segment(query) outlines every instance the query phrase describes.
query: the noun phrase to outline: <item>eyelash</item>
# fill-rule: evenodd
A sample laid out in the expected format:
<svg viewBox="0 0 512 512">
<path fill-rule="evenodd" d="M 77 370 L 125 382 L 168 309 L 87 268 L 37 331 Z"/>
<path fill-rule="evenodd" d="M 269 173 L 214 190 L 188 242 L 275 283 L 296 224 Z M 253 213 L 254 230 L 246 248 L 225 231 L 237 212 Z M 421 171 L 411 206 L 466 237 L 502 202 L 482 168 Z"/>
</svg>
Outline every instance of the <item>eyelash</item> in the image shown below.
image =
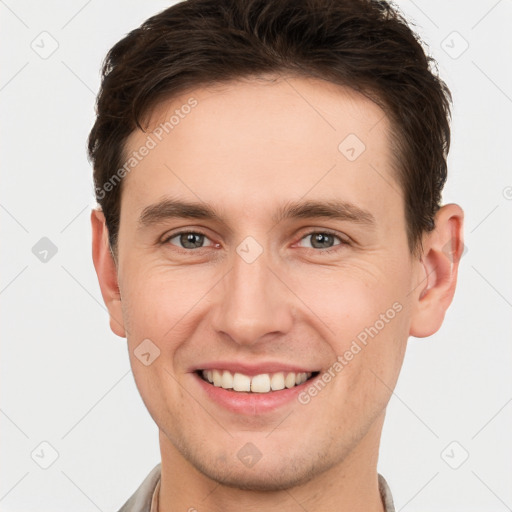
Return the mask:
<svg viewBox="0 0 512 512">
<path fill-rule="evenodd" d="M 329 253 L 337 251 L 346 246 L 351 244 L 346 240 L 345 240 L 334 232 L 327 230 L 313 230 L 303 235 L 299 240 L 300 241 L 309 236 L 316 234 L 325 234 L 330 235 L 338 239 L 341 243 L 330 248 L 321 249 L 311 248 L 305 248 L 321 253 Z M 173 233 L 161 241 L 162 245 L 168 244 L 170 240 L 180 235 L 185 234 L 192 234 L 201 235 L 207 238 L 209 238 L 206 234 L 200 231 L 194 231 L 185 230 Z M 201 249 L 206 249 L 209 247 L 201 247 L 194 249 L 188 249 L 177 247 L 180 251 L 190 252 L 197 251 Z"/>
</svg>

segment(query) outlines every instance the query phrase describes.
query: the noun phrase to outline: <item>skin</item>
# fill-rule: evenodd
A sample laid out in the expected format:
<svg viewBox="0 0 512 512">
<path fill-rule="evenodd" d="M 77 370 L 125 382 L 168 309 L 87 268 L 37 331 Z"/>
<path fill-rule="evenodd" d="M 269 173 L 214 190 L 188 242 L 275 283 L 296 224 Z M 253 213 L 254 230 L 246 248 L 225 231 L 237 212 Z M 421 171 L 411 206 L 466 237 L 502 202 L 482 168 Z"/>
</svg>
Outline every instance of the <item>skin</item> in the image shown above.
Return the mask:
<svg viewBox="0 0 512 512">
<path fill-rule="evenodd" d="M 143 146 L 149 133 L 192 96 L 198 105 L 124 178 L 117 261 L 111 256 L 102 210 L 92 210 L 93 259 L 113 332 L 127 339 L 134 379 L 149 412 L 159 428 L 162 463 L 159 512 L 195 509 L 213 511 L 291 510 L 328 511 L 384 511 L 378 491 L 377 466 L 380 438 L 387 405 L 398 378 L 409 336 L 426 337 L 438 331 L 453 297 L 462 247 L 463 211 L 455 204 L 444 205 L 437 214 L 435 231 L 424 235 L 422 256 L 413 256 L 408 248 L 402 191 L 395 177 L 389 139 L 391 127 L 381 108 L 353 90 L 315 79 L 274 77 L 275 80 L 243 80 L 215 87 L 199 88 L 158 105 L 151 116 L 148 133 L 133 131 L 125 146 L 129 152 Z M 190 369 L 196 364 L 220 359 L 287 362 L 325 372 L 366 327 L 371 326 L 397 302 L 402 308 L 313 399 L 304 405 L 295 400 L 271 413 L 244 416 L 226 410 L 207 398 Z M 373 214 L 375 225 L 325 218 L 271 220 L 278 208 L 290 200 L 345 200 Z M 141 211 L 165 197 L 205 203 L 217 210 L 224 221 L 171 218 L 141 229 L 138 224 Z M 351 132 L 365 144 L 366 150 L 352 163 L 337 148 Z M 198 249 L 183 247 L 178 236 L 162 243 L 178 228 L 207 235 Z M 264 252 L 249 264 L 235 250 L 248 235 L 255 239 Z M 133 353 L 144 339 L 151 339 L 161 354 L 147 367 Z M 247 442 L 255 445 L 263 457 L 250 469 L 236 455 Z M 336 233 L 323 247 L 336 249 L 329 254 L 310 236 L 325 230 Z M 452 254 L 445 249 L 451 240 Z"/>
</svg>

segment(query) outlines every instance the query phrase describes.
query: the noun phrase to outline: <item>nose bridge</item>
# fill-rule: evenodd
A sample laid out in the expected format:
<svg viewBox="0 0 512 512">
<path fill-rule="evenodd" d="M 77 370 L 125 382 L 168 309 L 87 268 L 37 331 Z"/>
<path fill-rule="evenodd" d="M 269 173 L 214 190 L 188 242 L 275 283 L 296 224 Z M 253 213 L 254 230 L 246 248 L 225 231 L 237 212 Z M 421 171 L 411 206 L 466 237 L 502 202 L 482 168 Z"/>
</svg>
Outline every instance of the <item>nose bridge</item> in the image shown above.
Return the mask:
<svg viewBox="0 0 512 512">
<path fill-rule="evenodd" d="M 231 270 L 222 281 L 221 296 L 217 305 L 214 327 L 217 333 L 223 332 L 228 335 L 238 344 L 251 345 L 258 342 L 262 337 L 269 333 L 284 332 L 291 328 L 291 312 L 287 306 L 285 287 L 276 277 L 268 267 L 269 259 L 261 246 L 257 247 L 253 240 L 246 240 L 238 246 L 233 256 L 233 264 Z"/>
</svg>

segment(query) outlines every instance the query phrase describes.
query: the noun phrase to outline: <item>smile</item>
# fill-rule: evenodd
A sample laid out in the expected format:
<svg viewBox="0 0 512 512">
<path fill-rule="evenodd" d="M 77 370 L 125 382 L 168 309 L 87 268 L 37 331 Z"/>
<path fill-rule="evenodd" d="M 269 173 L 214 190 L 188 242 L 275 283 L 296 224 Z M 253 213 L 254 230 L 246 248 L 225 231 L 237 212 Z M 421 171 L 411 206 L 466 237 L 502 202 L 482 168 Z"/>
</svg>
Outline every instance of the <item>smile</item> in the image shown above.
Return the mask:
<svg viewBox="0 0 512 512">
<path fill-rule="evenodd" d="M 209 369 L 207 370 L 198 370 L 197 373 L 204 381 L 216 387 L 235 392 L 246 393 L 269 393 L 293 388 L 302 384 L 308 380 L 317 376 L 320 372 L 284 372 L 266 373 L 250 376 L 239 372 L 233 373 L 227 370 Z"/>
</svg>

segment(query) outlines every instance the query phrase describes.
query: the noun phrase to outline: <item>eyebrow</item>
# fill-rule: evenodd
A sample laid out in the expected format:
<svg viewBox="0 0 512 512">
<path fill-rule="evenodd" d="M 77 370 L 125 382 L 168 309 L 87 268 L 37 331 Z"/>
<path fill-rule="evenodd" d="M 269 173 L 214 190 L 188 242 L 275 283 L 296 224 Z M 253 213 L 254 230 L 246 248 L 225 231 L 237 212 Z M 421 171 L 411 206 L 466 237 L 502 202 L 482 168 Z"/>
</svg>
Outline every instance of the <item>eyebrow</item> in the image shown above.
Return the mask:
<svg viewBox="0 0 512 512">
<path fill-rule="evenodd" d="M 337 220 L 349 221 L 370 227 L 374 227 L 376 223 L 375 218 L 372 213 L 346 201 L 336 200 L 314 201 L 308 200 L 306 201 L 289 202 L 279 208 L 272 217 L 272 221 L 276 224 L 284 220 L 293 219 L 325 218 Z M 139 228 L 145 228 L 172 218 L 197 219 L 216 221 L 220 223 L 226 223 L 220 214 L 216 212 L 214 208 L 204 203 L 198 202 L 190 202 L 173 199 L 164 199 L 154 204 L 148 206 L 142 211 L 138 222 Z"/>
</svg>

